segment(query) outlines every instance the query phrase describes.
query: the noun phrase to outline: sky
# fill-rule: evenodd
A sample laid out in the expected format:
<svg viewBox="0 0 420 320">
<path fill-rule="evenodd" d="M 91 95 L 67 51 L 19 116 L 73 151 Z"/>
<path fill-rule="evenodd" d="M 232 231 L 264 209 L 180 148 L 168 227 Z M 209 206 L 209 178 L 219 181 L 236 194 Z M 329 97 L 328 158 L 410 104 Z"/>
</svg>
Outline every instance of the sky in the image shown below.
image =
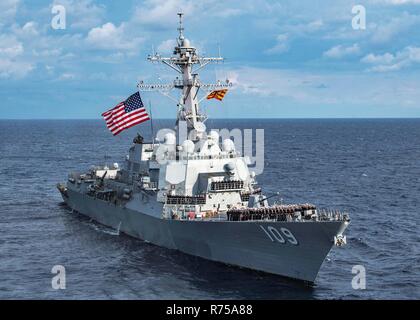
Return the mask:
<svg viewBox="0 0 420 320">
<path fill-rule="evenodd" d="M 204 101 L 200 107 L 212 118 L 329 118 L 420 117 L 420 0 L 301 0 L 297 1 L 239 0 L 226 1 L 204 0 L 156 0 L 134 1 L 58 0 L 48 1 L 0 0 L 0 119 L 100 119 L 100 114 L 134 93 L 138 82 L 163 83 L 172 80 L 175 74 L 163 65 L 152 64 L 145 59 L 154 50 L 163 55 L 170 55 L 177 36 L 178 11 L 184 11 L 185 35 L 203 56 L 217 56 L 219 51 L 226 59 L 224 63 L 211 66 L 201 71 L 200 76 L 203 82 L 230 79 L 234 85 L 222 102 L 214 100 Z M 156 93 L 142 93 L 144 104 L 153 104 L 153 118 L 175 118 L 176 106 L 173 101 Z M 58 12 L 51 10 L 59 4 L 65 9 L 65 29 L 57 29 L 54 19 Z M 365 28 L 354 28 L 354 22 L 360 12 L 351 10 L 359 4 L 366 10 Z M 175 89 L 170 95 L 177 97 Z"/>
</svg>

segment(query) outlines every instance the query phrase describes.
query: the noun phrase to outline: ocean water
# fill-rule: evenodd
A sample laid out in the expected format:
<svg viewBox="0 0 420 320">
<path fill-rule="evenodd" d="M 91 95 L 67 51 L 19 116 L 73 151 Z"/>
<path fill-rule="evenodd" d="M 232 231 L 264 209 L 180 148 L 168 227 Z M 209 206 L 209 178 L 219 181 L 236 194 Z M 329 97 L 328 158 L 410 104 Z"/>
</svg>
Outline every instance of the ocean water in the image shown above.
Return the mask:
<svg viewBox="0 0 420 320">
<path fill-rule="evenodd" d="M 108 132 L 101 120 L 43 121 L 0 121 L 0 299 L 7 299 L 289 299 L 420 299 L 420 119 L 406 120 L 367 120 L 213 120 L 208 126 L 216 128 L 261 128 L 265 130 L 265 167 L 258 180 L 267 194 L 280 191 L 284 202 L 311 202 L 321 207 L 340 208 L 349 212 L 352 221 L 347 231 L 347 245 L 342 248 L 333 248 L 323 265 L 314 286 L 309 287 L 299 282 L 280 277 L 223 265 L 155 246 L 127 236 L 93 222 L 61 205 L 62 201 L 55 187 L 57 182 L 66 181 L 68 171 L 84 171 L 92 164 L 122 162 L 136 131 L 140 130 L 146 137 L 150 136 L 150 126 L 145 123 L 115 138 Z M 54 290 L 51 286 L 53 265 L 63 265 L 66 269 L 66 290 Z M 366 290 L 352 289 L 352 267 L 361 264 L 366 268 Z M 172 121 L 155 120 L 155 128 L 172 127 Z"/>
</svg>

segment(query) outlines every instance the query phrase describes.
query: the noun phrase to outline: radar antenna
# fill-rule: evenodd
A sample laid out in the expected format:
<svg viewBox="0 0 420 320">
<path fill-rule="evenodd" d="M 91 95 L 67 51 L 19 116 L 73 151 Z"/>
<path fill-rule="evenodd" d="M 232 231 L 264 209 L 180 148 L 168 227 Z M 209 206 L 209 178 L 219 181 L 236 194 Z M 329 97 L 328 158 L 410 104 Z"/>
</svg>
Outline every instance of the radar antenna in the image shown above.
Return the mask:
<svg viewBox="0 0 420 320">
<path fill-rule="evenodd" d="M 186 122 L 188 131 L 203 127 L 203 123 L 207 118 L 205 115 L 200 113 L 199 104 L 207 95 L 209 91 L 227 88 L 233 86 L 230 81 L 223 82 L 218 80 L 216 83 L 205 84 L 200 81 L 197 71 L 212 63 L 220 63 L 225 60 L 220 55 L 220 49 L 218 57 L 205 57 L 199 55 L 196 48 L 191 45 L 189 40 L 184 35 L 183 17 L 184 13 L 178 13 L 179 21 L 177 45 L 174 49 L 173 55 L 169 57 L 162 57 L 159 53 L 155 52 L 147 57 L 150 62 L 162 63 L 181 75 L 179 79 L 178 76 L 172 83 L 162 84 L 146 84 L 142 81 L 137 84 L 139 91 L 157 91 L 177 102 L 178 109 L 177 118 L 178 128 L 180 120 Z M 169 93 L 173 88 L 181 90 L 181 95 L 178 100 L 172 97 Z M 206 95 L 199 100 L 198 92 L 202 88 Z M 194 65 L 198 66 L 193 70 Z"/>
<path fill-rule="evenodd" d="M 179 41 L 185 40 L 184 39 L 183 32 L 184 30 L 183 25 L 183 21 L 182 21 L 184 13 L 180 12 L 176 14 L 179 16 L 179 25 L 178 29 L 179 33 L 179 39 L 178 37 Z"/>
</svg>

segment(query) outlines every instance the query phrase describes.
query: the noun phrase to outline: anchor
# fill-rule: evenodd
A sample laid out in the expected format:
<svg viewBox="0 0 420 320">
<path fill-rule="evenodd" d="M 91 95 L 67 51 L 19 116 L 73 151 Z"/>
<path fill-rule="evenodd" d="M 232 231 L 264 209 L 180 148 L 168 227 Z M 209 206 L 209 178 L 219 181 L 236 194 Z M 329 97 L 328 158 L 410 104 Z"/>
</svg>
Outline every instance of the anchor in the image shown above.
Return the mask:
<svg viewBox="0 0 420 320">
<path fill-rule="evenodd" d="M 336 235 L 338 236 L 334 236 L 334 245 L 337 245 L 335 246 L 340 247 L 346 245 L 347 241 L 346 240 L 346 236 L 340 235 Z"/>
</svg>

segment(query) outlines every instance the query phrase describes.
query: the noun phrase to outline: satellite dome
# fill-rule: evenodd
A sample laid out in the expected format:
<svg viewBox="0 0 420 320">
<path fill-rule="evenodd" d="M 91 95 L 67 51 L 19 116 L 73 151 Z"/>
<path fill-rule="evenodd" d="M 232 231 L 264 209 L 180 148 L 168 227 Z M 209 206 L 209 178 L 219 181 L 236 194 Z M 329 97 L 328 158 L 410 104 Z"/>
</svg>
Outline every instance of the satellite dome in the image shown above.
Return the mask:
<svg viewBox="0 0 420 320">
<path fill-rule="evenodd" d="M 232 162 L 228 162 L 230 163 L 226 163 L 224 166 L 225 171 L 229 173 L 233 173 L 233 172 L 235 169 L 235 164 Z"/>
<path fill-rule="evenodd" d="M 195 129 L 197 133 L 202 133 L 206 131 L 206 127 L 204 123 L 200 122 L 196 122 L 194 125 L 194 129 Z"/>
<path fill-rule="evenodd" d="M 185 140 L 182 144 L 183 151 L 188 154 L 190 154 L 194 152 L 194 150 L 195 146 L 193 141 L 189 140 Z"/>
<path fill-rule="evenodd" d="M 169 145 L 174 145 L 176 141 L 176 138 L 174 134 L 172 133 L 168 133 L 164 135 L 164 144 Z"/>
<path fill-rule="evenodd" d="M 211 130 L 208 135 L 208 139 L 212 140 L 213 142 L 217 143 L 219 139 L 219 135 L 217 131 Z"/>
<path fill-rule="evenodd" d="M 190 46 L 190 42 L 186 37 L 183 41 L 183 47 L 190 47 L 191 45 Z"/>
<path fill-rule="evenodd" d="M 222 144 L 223 151 L 230 152 L 235 151 L 235 147 L 234 142 L 230 139 L 225 139 Z"/>
</svg>

